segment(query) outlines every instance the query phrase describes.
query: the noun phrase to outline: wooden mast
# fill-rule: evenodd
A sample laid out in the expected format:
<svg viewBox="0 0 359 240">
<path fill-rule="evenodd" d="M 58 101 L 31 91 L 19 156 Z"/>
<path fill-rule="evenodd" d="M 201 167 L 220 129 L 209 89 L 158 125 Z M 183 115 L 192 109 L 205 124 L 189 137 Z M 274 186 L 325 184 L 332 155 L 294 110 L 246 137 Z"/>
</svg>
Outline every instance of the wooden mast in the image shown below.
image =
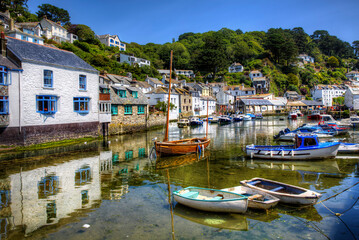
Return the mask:
<svg viewBox="0 0 359 240">
<path fill-rule="evenodd" d="M 206 132 L 206 140 L 208 137 L 208 127 L 209 121 L 208 116 L 209 118 L 208 114 L 209 110 L 208 109 L 208 103 L 209 97 L 207 97 L 207 117 Z"/>
<path fill-rule="evenodd" d="M 170 108 L 170 104 L 171 86 L 172 70 L 172 64 L 173 50 L 171 50 L 170 63 L 170 77 L 169 82 L 168 95 L 168 99 L 167 114 L 166 125 L 165 136 L 163 142 L 169 141 L 168 140 L 168 136 L 169 120 Z"/>
</svg>

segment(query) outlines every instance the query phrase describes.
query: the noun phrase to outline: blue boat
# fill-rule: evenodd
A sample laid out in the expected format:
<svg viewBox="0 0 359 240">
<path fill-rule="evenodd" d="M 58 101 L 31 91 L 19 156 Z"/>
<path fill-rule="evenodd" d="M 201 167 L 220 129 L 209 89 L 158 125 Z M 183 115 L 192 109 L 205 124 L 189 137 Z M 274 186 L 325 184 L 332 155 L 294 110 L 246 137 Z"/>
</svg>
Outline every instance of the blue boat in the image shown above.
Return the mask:
<svg viewBox="0 0 359 240">
<path fill-rule="evenodd" d="M 317 135 L 295 135 L 295 145 L 254 145 L 246 145 L 246 154 L 252 158 L 272 159 L 285 160 L 306 160 L 321 159 L 334 158 L 337 154 L 340 144 L 339 142 L 319 142 Z"/>
<path fill-rule="evenodd" d="M 252 120 L 257 118 L 256 117 L 254 114 L 248 113 L 246 115 L 251 117 Z"/>
<path fill-rule="evenodd" d="M 190 127 L 191 126 L 199 126 L 203 125 L 203 121 L 198 117 L 193 117 L 189 118 Z"/>
</svg>

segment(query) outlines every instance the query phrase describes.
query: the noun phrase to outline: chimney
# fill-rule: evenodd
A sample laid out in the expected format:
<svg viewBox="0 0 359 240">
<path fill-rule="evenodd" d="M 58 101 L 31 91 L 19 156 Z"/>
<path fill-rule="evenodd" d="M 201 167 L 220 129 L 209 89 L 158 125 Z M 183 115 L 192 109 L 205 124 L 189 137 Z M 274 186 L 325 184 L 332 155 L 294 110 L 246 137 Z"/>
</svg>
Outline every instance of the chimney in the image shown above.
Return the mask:
<svg viewBox="0 0 359 240">
<path fill-rule="evenodd" d="M 131 72 L 127 72 L 126 77 L 130 78 L 132 81 L 132 73 Z"/>
<path fill-rule="evenodd" d="M 0 46 L 1 50 L 1 56 L 6 57 L 7 55 L 7 38 L 6 40 L 4 32 L 1 32 Z"/>
<path fill-rule="evenodd" d="M 14 22 L 14 21 L 11 17 L 10 22 L 10 27 L 9 25 L 10 31 L 15 29 Z"/>
</svg>

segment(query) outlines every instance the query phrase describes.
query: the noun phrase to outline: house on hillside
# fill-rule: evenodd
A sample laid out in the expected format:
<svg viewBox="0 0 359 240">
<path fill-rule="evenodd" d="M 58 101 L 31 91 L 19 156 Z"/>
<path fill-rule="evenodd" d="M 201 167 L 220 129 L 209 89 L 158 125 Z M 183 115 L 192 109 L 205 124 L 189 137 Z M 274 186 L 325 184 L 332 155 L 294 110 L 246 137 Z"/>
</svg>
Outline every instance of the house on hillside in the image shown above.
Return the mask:
<svg viewBox="0 0 359 240">
<path fill-rule="evenodd" d="M 189 78 L 195 77 L 193 70 L 180 70 L 174 69 L 173 72 L 177 75 L 183 75 Z M 157 70 L 162 76 L 165 75 L 168 79 L 170 76 L 170 70 L 164 69 L 159 69 Z"/>
<path fill-rule="evenodd" d="M 39 22 L 30 22 L 20 23 L 14 24 L 14 22 L 12 18 L 10 24 L 10 25 L 7 31 L 6 30 L 6 35 L 15 38 L 22 40 L 31 42 L 43 45 L 44 44 L 44 40 L 41 36 L 43 31 L 41 26 Z"/>
<path fill-rule="evenodd" d="M 262 93 L 260 94 L 268 93 L 270 85 L 269 84 L 269 80 L 265 77 L 255 77 L 252 79 L 253 85 L 253 86 L 256 90 L 256 93 Z"/>
<path fill-rule="evenodd" d="M 229 92 L 233 97 L 234 95 L 235 100 L 241 96 L 254 95 L 256 94 L 255 88 L 251 87 L 245 87 L 243 83 L 242 85 L 236 85 L 228 86 L 224 87 L 224 90 Z"/>
<path fill-rule="evenodd" d="M 67 35 L 68 33 L 66 29 L 59 23 L 56 23 L 46 18 L 46 14 L 44 17 L 39 23 L 42 29 L 42 35 L 48 39 L 51 39 L 59 43 L 68 41 Z"/>
<path fill-rule="evenodd" d="M 359 87 L 355 88 L 353 88 L 349 87 L 345 94 L 345 106 L 352 110 L 359 110 Z"/>
<path fill-rule="evenodd" d="M 254 70 L 250 72 L 249 75 L 250 79 L 253 81 L 254 78 L 261 78 L 263 77 L 263 73 L 262 75 L 261 71 L 257 70 Z"/>
<path fill-rule="evenodd" d="M 220 89 L 216 96 L 217 102 L 217 107 L 218 111 L 222 113 L 226 113 L 233 110 L 234 100 L 234 96 L 233 96 L 227 91 L 222 90 L 224 89 Z"/>
<path fill-rule="evenodd" d="M 89 136 L 97 136 L 99 121 L 98 105 L 99 95 L 99 76 L 98 71 L 71 52 L 28 42 L 9 37 L 5 38 L 3 33 L 1 37 L 0 80 L 0 122 L 1 127 L 0 136 L 0 144 L 31 144 L 56 140 Z"/>
<path fill-rule="evenodd" d="M 164 83 L 163 83 L 159 80 L 156 78 L 148 77 L 147 75 L 147 79 L 146 77 L 145 82 L 146 82 L 150 85 L 155 89 L 159 87 L 164 87 Z"/>
<path fill-rule="evenodd" d="M 192 102 L 192 96 L 188 90 L 181 88 L 174 88 L 175 92 L 179 95 L 179 110 L 180 116 L 185 117 L 189 117 L 187 116 L 193 115 Z"/>
<path fill-rule="evenodd" d="M 302 100 L 303 96 L 302 98 L 302 95 L 301 95 L 295 91 L 286 91 L 283 96 L 284 97 L 289 101 L 298 101 Z"/>
<path fill-rule="evenodd" d="M 0 12 L 0 26 L 3 26 L 5 31 L 8 29 L 9 29 L 11 18 L 9 10 L 8 10 L 4 12 Z"/>
<path fill-rule="evenodd" d="M 120 47 L 118 48 L 122 51 L 126 51 L 126 44 L 122 42 L 121 42 L 120 38 L 116 35 L 104 34 L 106 35 L 96 35 L 96 36 L 100 41 L 102 43 L 106 45 L 106 46 L 113 47 Z"/>
<path fill-rule="evenodd" d="M 359 72 L 357 71 L 351 71 L 345 74 L 345 76 L 346 76 L 348 80 L 355 81 L 359 82 Z"/>
<path fill-rule="evenodd" d="M 310 63 L 314 63 L 315 59 L 312 57 L 306 54 L 301 54 L 298 56 L 298 60 L 299 58 L 302 62 L 303 61 L 304 64 Z"/>
<path fill-rule="evenodd" d="M 121 63 L 127 63 L 132 66 L 134 65 L 138 65 L 139 67 L 146 66 L 150 66 L 150 61 L 146 59 L 140 58 L 134 56 L 123 54 L 121 53 L 119 58 L 117 58 L 117 61 Z"/>
<path fill-rule="evenodd" d="M 324 106 L 332 106 L 333 98 L 339 97 L 343 97 L 347 89 L 348 88 L 344 85 L 316 85 L 315 87 L 311 89 L 311 94 L 314 100 L 323 102 Z"/>
<path fill-rule="evenodd" d="M 233 63 L 229 66 L 228 71 L 230 73 L 232 73 L 243 72 L 244 68 L 243 67 L 240 63 Z"/>
</svg>

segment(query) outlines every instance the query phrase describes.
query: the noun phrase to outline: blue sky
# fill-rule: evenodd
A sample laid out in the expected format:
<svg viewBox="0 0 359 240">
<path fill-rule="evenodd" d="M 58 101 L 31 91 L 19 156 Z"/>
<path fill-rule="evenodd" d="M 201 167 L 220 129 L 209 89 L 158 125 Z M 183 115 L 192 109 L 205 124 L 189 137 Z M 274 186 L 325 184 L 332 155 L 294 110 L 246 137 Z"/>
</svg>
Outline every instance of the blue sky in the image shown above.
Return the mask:
<svg viewBox="0 0 359 240">
<path fill-rule="evenodd" d="M 172 38 L 178 39 L 179 35 L 186 32 L 206 32 L 212 30 L 218 30 L 224 27 L 235 30 L 240 28 L 243 32 L 252 31 L 266 31 L 270 28 L 286 28 L 303 27 L 306 33 L 311 34 L 316 30 L 327 30 L 330 34 L 350 43 L 359 39 L 359 29 L 358 18 L 359 0 L 245 0 L 181 0 L 126 0 L 50 0 L 46 1 L 40 0 L 28 0 L 28 7 L 33 14 L 38 10 L 37 6 L 48 3 L 67 10 L 70 15 L 72 23 L 89 25 L 96 34 L 117 34 L 123 42 L 136 42 L 140 44 L 145 44 L 150 42 L 162 44 L 166 42 L 171 42 Z"/>
</svg>

